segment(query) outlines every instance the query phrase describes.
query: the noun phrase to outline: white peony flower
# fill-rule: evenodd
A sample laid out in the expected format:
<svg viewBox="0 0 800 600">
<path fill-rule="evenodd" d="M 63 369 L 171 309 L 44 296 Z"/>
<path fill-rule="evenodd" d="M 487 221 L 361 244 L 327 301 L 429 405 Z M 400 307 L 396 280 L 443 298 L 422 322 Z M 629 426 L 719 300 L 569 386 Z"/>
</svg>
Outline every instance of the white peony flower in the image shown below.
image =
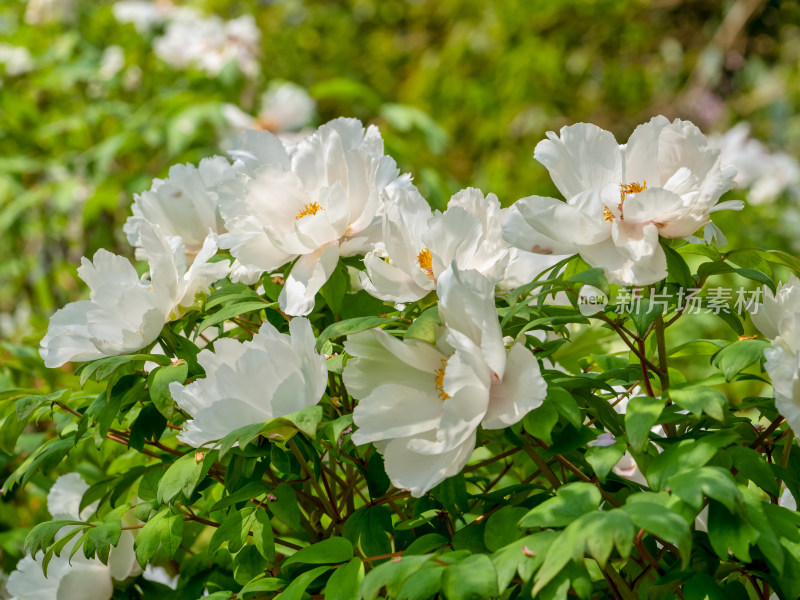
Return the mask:
<svg viewBox="0 0 800 600">
<path fill-rule="evenodd" d="M 201 160 L 197 167 L 189 164 L 171 166 L 168 179 L 154 179 L 151 189 L 135 196 L 132 208 L 133 214 L 126 222 L 123 229 L 131 245 L 137 248 L 137 258 L 146 259 L 140 238 L 141 225 L 147 222 L 157 225 L 166 236 L 179 236 L 183 241 L 188 256 L 193 257 L 201 250 L 209 232 L 219 233 L 224 232 L 224 226 L 218 214 L 218 198 L 217 189 L 220 184 L 237 176 L 237 170 L 224 157 L 215 156 Z"/>
<path fill-rule="evenodd" d="M 389 196 L 384 211 L 382 247 L 367 254 L 363 260 L 367 271 L 361 275 L 363 288 L 372 295 L 381 299 L 396 302 L 408 302 L 418 300 L 435 288 L 438 276 L 446 270 L 454 260 L 462 270 L 477 270 L 495 284 L 503 278 L 509 251 L 507 243 L 503 240 L 501 225 L 505 212 L 494 194 L 485 195 L 477 188 L 468 188 L 457 193 L 449 201 L 446 211 L 432 213 L 429 206 L 416 189 L 398 188 Z"/>
<path fill-rule="evenodd" d="M 772 347 L 765 349 L 764 354 L 766 361 L 764 366 L 771 379 L 774 391 L 776 407 L 794 431 L 800 431 L 800 337 L 800 324 L 800 280 L 792 274 L 789 282 L 778 287 L 774 295 L 766 285 L 763 289 L 763 302 L 754 308 L 751 315 L 754 325 L 768 338 L 772 339 Z"/>
<path fill-rule="evenodd" d="M 280 333 L 266 321 L 250 342 L 241 343 L 232 339 L 222 339 L 215 342 L 215 353 L 205 349 L 198 354 L 198 361 L 205 370 L 206 377 L 186 386 L 173 382 L 170 386 L 170 393 L 178 405 L 193 417 L 186 423 L 178 439 L 196 448 L 217 440 L 236 429 L 289 414 L 318 403 L 327 386 L 327 370 L 325 358 L 315 351 L 315 339 L 308 320 L 304 318 L 295 318 L 289 323 L 290 335 Z"/>
<path fill-rule="evenodd" d="M 781 152 L 771 153 L 766 146 L 759 141 L 750 137 L 750 125 L 742 121 L 722 135 L 709 136 L 709 144 L 721 151 L 720 158 L 721 163 L 733 165 L 738 170 L 735 180 L 736 188 L 749 189 L 748 200 L 754 204 L 762 204 L 772 202 L 787 190 L 797 191 L 800 181 L 800 166 L 795 158 Z"/>
<path fill-rule="evenodd" d="M 70 560 L 70 553 L 80 536 L 69 542 L 62 550 L 60 556 L 53 556 L 48 566 L 47 578 L 44 574 L 41 563 L 44 553 L 40 551 L 35 557 L 27 556 L 23 557 L 9 576 L 7 588 L 15 600 L 109 600 L 113 593 L 113 580 L 123 580 L 138 571 L 134 549 L 134 537 L 130 531 L 123 531 L 117 545 L 110 550 L 107 566 L 96 558 L 87 559 L 80 549 Z M 94 512 L 96 504 L 85 509 L 79 515 L 78 510 L 81 498 L 89 487 L 76 472 L 57 478 L 48 495 L 48 509 L 54 519 L 82 520 Z M 70 528 L 62 528 L 60 535 L 65 535 Z"/>
<path fill-rule="evenodd" d="M 316 110 L 316 103 L 304 88 L 292 82 L 274 82 L 262 96 L 258 115 L 254 117 L 246 113 L 233 104 L 225 104 L 222 108 L 223 115 L 233 129 L 240 133 L 250 129 L 259 130 L 267 130 L 277 135 L 287 142 L 293 143 L 299 141 L 298 134 L 289 132 L 297 132 L 309 125 L 313 118 Z"/>
<path fill-rule="evenodd" d="M 532 353 L 521 344 L 515 344 L 506 352 L 494 302 L 494 285 L 477 271 L 459 271 L 451 267 L 440 275 L 436 288 L 440 298 L 439 313 L 444 325 L 434 345 L 415 339 L 398 340 L 380 329 L 369 330 L 349 336 L 344 348 L 351 357 L 344 370 L 344 380 L 349 393 L 360 400 L 354 412 L 354 420 L 359 429 L 351 436 L 355 444 L 375 442 L 384 455 L 386 470 L 394 486 L 410 490 L 413 496 L 420 496 L 445 479 L 460 472 L 474 451 L 477 426 L 498 430 L 516 423 L 528 412 L 540 405 L 546 394 L 546 385 L 540 374 L 539 365 Z"/>
<path fill-rule="evenodd" d="M 612 134 L 593 125 L 582 123 L 562 128 L 559 138 L 552 132 L 536 146 L 534 157 L 548 169 L 553 180 L 567 201 L 535 196 L 524 198 L 514 205 L 503 227 L 506 238 L 511 244 L 524 250 L 548 254 L 580 254 L 591 266 L 603 267 L 610 282 L 622 285 L 647 285 L 666 277 L 666 259 L 658 237 L 684 238 L 709 222 L 709 214 L 717 210 L 742 208 L 742 203 L 731 201 L 718 204 L 719 197 L 733 185 L 734 168 L 721 166 L 718 150 L 712 149 L 699 129 L 689 122 L 676 120 L 671 123 L 662 115 L 636 128 L 625 147 L 618 145 Z"/>
<path fill-rule="evenodd" d="M 551 254 L 547 255 L 530 252 L 516 248 L 510 248 L 508 263 L 499 286 L 504 289 L 510 290 L 531 282 L 544 271 L 554 266 L 559 262 L 569 257 L 570 255 Z"/>
<path fill-rule="evenodd" d="M 49 368 L 57 367 L 71 361 L 80 362 L 139 350 L 155 340 L 166 322 L 178 313 L 180 306 L 188 306 L 193 302 L 196 293 L 206 290 L 210 284 L 226 275 L 228 270 L 227 262 L 207 263 L 208 259 L 216 253 L 215 239 L 209 237 L 190 268 L 186 269 L 183 245 L 179 238 L 174 237 L 167 239 L 159 228 L 145 222 L 140 230 L 143 250 L 150 259 L 150 279 L 140 279 L 135 269 L 126 259 L 102 249 L 96 253 L 92 263 L 84 257 L 78 273 L 90 288 L 90 299 L 71 303 L 56 312 L 51 319 L 48 330 L 40 345 L 40 354 Z"/>
<path fill-rule="evenodd" d="M 231 272 L 232 279 L 252 283 L 263 273 L 275 270 L 297 258 L 279 298 L 281 309 L 292 315 L 307 315 L 313 308 L 315 295 L 335 269 L 339 256 L 348 256 L 371 250 L 380 227 L 381 193 L 391 186 L 410 186 L 409 177 L 400 176 L 394 160 L 383 154 L 383 142 L 376 127 L 371 126 L 365 130 L 358 120 L 340 118 L 323 125 L 312 135 L 289 148 L 269 132 L 246 132 L 231 155 L 241 162 L 246 177 L 220 186 L 220 211 L 229 233 L 220 236 L 220 247 L 228 248 L 236 259 Z"/>
<path fill-rule="evenodd" d="M 157 55 L 173 67 L 184 69 L 191 66 L 202 70 L 211 76 L 217 76 L 229 61 L 235 61 L 243 74 L 249 77 L 255 77 L 259 71 L 258 57 L 261 34 L 252 16 L 246 15 L 230 21 L 225 21 L 215 15 L 203 16 L 193 11 L 174 14 L 166 27 L 165 34 L 154 41 L 154 50 Z"/>
</svg>

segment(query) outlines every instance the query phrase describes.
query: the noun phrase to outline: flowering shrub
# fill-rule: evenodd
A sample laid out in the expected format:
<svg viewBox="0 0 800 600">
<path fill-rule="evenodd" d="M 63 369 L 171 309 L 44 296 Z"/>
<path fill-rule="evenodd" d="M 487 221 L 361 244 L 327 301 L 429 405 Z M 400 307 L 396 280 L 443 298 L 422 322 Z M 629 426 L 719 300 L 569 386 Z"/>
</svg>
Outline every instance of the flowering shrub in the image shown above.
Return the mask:
<svg viewBox="0 0 800 600">
<path fill-rule="evenodd" d="M 800 493 L 800 457 L 791 428 L 800 425 L 800 368 L 795 322 L 800 316 L 800 260 L 779 250 L 715 248 L 723 235 L 709 220 L 713 211 L 743 208 L 740 202 L 720 201 L 736 174 L 692 123 L 657 117 L 637 129 L 625 147 L 593 125 L 568 126 L 539 144 L 535 153 L 566 200 L 530 195 L 504 210 L 495 196 L 470 187 L 453 196 L 444 211 L 434 211 L 384 149 L 380 132 L 353 119 L 335 119 L 298 141 L 249 130 L 234 142 L 227 156 L 179 166 L 135 199 L 125 233 L 146 267 L 142 277 L 126 259 L 101 250 L 78 270 L 92 294 L 55 312 L 40 351 L 49 368 L 76 362 L 82 390 L 7 390 L 0 445 L 11 453 L 25 424 L 59 412 L 58 425 L 3 484 L 6 496 L 50 472 L 69 455 L 91 456 L 93 468 L 59 477 L 47 498 L 52 520 L 35 526 L 26 539 L 27 552 L 6 586 L 15 598 L 123 598 L 277 598 L 560 598 L 800 597 L 800 519 L 792 506 Z M 752 302 L 725 303 L 722 285 L 738 285 Z M 720 339 L 703 337 L 711 318 L 730 332 Z M 687 299 L 707 299 L 708 315 L 694 314 Z M 771 341 L 747 334 L 754 326 Z"/>
</svg>

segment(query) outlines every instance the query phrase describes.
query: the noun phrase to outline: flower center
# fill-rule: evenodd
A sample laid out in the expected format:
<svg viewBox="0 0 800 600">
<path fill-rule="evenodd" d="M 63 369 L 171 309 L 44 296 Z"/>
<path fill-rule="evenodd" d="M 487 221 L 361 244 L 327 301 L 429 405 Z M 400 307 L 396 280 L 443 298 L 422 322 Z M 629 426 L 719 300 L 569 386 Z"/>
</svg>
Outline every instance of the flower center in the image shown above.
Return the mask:
<svg viewBox="0 0 800 600">
<path fill-rule="evenodd" d="M 439 397 L 443 402 L 451 397 L 444 391 L 443 386 L 443 382 L 447 361 L 447 359 L 441 359 L 441 367 L 435 371 L 435 387 L 439 392 Z"/>
<path fill-rule="evenodd" d="M 646 189 L 646 180 L 641 184 L 636 183 L 626 184 L 620 184 L 620 201 L 617 207 L 620 215 L 620 219 L 624 219 L 623 214 L 623 205 L 627 195 L 639 193 Z M 610 210 L 608 206 L 605 206 L 603 213 L 603 220 L 607 222 L 612 222 L 615 217 L 614 213 Z"/>
<path fill-rule="evenodd" d="M 418 253 L 418 264 L 429 280 L 435 280 L 433 273 L 432 266 L 432 257 L 430 252 L 428 248 L 424 248 L 421 252 Z"/>
<path fill-rule="evenodd" d="M 319 210 L 324 210 L 317 201 L 310 203 L 305 205 L 302 210 L 299 211 L 295 218 L 297 221 L 305 216 L 316 214 Z"/>
</svg>

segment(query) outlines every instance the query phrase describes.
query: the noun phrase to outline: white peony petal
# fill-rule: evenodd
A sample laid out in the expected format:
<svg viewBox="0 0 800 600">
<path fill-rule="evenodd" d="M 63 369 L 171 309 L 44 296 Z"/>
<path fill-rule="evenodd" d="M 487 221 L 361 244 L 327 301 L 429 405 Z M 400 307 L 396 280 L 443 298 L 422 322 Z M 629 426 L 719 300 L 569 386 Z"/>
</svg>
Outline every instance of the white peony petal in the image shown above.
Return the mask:
<svg viewBox="0 0 800 600">
<path fill-rule="evenodd" d="M 504 377 L 501 381 L 493 383 L 488 408 L 482 422 L 483 427 L 487 429 L 501 429 L 515 424 L 529 412 L 541 405 L 547 393 L 546 384 L 540 373 L 539 365 L 533 354 L 521 344 L 517 343 L 509 350 Z"/>
<path fill-rule="evenodd" d="M 279 296 L 279 303 L 282 310 L 289 315 L 306 315 L 313 310 L 316 294 L 335 270 L 339 258 L 338 249 L 334 244 L 320 249 L 311 254 L 301 256 L 293 267 Z"/>
</svg>

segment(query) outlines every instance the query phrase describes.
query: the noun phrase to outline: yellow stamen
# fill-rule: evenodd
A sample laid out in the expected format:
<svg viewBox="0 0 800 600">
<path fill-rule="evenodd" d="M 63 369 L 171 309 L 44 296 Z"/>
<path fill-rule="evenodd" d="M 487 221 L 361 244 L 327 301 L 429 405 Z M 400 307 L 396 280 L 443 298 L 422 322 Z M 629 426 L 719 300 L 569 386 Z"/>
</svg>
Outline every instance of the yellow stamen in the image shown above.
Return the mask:
<svg viewBox="0 0 800 600">
<path fill-rule="evenodd" d="M 620 201 L 617 207 L 620 215 L 620 219 L 624 219 L 623 212 L 623 205 L 627 195 L 639 193 L 648 188 L 646 187 L 646 180 L 641 184 L 636 183 L 626 184 L 620 184 Z M 615 217 L 614 213 L 610 210 L 608 206 L 605 206 L 603 213 L 603 220 L 607 222 L 612 222 Z"/>
<path fill-rule="evenodd" d="M 302 210 L 298 213 L 295 219 L 298 220 L 304 217 L 304 216 L 316 214 L 319 210 L 324 210 L 319 203 L 315 201 L 304 206 Z"/>
<path fill-rule="evenodd" d="M 439 392 L 439 397 L 443 402 L 451 397 L 444 391 L 443 386 L 443 382 L 447 361 L 447 359 L 441 359 L 441 367 L 435 371 L 435 387 Z"/>
<path fill-rule="evenodd" d="M 429 280 L 434 280 L 432 265 L 432 257 L 430 252 L 428 248 L 424 248 L 421 252 L 418 253 L 418 263 L 420 267 L 426 275 Z"/>
</svg>

